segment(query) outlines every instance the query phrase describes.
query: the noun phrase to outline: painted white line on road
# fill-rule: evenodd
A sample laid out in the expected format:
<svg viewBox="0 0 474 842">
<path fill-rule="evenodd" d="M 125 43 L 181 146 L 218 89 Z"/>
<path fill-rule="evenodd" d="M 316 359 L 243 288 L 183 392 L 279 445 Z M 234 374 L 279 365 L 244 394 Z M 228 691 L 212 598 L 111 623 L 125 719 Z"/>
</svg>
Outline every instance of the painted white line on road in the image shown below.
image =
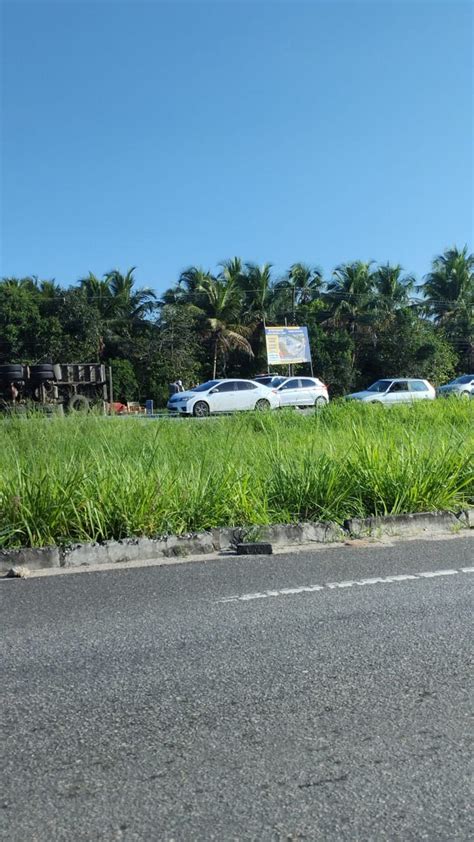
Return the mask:
<svg viewBox="0 0 474 842">
<path fill-rule="evenodd" d="M 309 585 L 276 589 L 230 596 L 216 601 L 219 603 L 245 602 L 275 597 L 295 595 L 326 590 L 347 589 L 356 586 L 367 586 L 379 584 L 387 584 L 403 582 L 410 580 L 419 580 L 474 572 L 474 567 L 465 567 L 467 568 L 426 571 L 415 574 L 399 574 L 382 577 L 365 578 L 358 580 L 349 580 L 337 582 L 328 582 L 322 585 Z"/>
<path fill-rule="evenodd" d="M 428 572 L 423 572 L 418 575 L 421 577 L 428 578 L 432 578 L 440 576 L 455 575 L 460 571 L 453 569 L 449 569 L 447 570 L 443 570 Z"/>
</svg>

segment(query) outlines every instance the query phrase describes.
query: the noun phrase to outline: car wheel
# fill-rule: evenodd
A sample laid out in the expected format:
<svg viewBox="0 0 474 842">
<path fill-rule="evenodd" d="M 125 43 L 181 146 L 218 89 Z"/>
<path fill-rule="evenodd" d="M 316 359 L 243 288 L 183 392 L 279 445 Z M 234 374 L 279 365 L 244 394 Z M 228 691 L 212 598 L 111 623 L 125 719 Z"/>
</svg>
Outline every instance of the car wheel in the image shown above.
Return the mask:
<svg viewBox="0 0 474 842">
<path fill-rule="evenodd" d="M 462 390 L 460 397 L 464 400 L 468 399 L 471 397 L 469 392 L 465 390 L 463 392 Z"/>
<path fill-rule="evenodd" d="M 373 400 L 369 402 L 373 405 L 383 406 L 382 405 L 382 401 L 377 400 Z"/>
<path fill-rule="evenodd" d="M 268 400 L 264 399 L 260 399 L 256 402 L 255 409 L 258 411 L 266 411 L 270 409 L 270 404 Z"/>
<path fill-rule="evenodd" d="M 314 406 L 316 410 L 320 410 L 321 409 L 327 404 L 327 400 L 322 396 L 320 396 L 316 398 Z"/>
<path fill-rule="evenodd" d="M 193 408 L 193 415 L 196 417 L 205 417 L 209 416 L 210 412 L 209 405 L 204 401 L 197 401 Z"/>
</svg>

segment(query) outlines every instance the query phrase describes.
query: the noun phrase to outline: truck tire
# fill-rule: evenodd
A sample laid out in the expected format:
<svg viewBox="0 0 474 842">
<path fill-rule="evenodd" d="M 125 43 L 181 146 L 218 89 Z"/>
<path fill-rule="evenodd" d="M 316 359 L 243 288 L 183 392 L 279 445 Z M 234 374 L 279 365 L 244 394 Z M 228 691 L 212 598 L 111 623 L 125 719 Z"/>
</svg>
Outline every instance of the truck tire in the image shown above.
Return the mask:
<svg viewBox="0 0 474 842">
<path fill-rule="evenodd" d="M 0 366 L 0 381 L 4 382 L 9 383 L 17 381 L 23 381 L 25 376 L 24 367 L 20 364 L 5 364 Z"/>
<path fill-rule="evenodd" d="M 84 395 L 76 394 L 69 399 L 67 407 L 69 412 L 81 413 L 85 413 L 89 412 L 90 406 L 90 400 Z"/>
<path fill-rule="evenodd" d="M 49 364 L 39 364 L 30 367 L 30 379 L 35 383 L 41 383 L 49 380 L 53 381 L 55 378 L 54 373 L 54 369 L 53 365 Z"/>
<path fill-rule="evenodd" d="M 48 379 L 54 379 L 54 366 L 51 364 L 37 364 L 30 367 L 30 375 L 32 379 L 36 379 L 39 376 L 43 377 L 46 375 Z"/>
</svg>

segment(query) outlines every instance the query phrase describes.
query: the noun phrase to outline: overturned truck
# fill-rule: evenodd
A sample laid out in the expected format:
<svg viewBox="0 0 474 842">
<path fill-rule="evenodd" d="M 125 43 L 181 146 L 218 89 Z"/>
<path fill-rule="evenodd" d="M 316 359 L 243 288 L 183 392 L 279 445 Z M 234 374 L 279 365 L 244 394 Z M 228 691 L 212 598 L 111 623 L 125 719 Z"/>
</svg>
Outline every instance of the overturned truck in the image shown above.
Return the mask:
<svg viewBox="0 0 474 842">
<path fill-rule="evenodd" d="M 106 367 L 101 364 L 90 363 L 70 364 L 55 364 L 45 363 L 30 365 L 7 363 L 0 366 L 0 412 L 23 411 L 35 408 L 53 412 L 56 407 L 59 412 L 87 412 L 93 407 L 105 411 L 108 396 Z"/>
</svg>

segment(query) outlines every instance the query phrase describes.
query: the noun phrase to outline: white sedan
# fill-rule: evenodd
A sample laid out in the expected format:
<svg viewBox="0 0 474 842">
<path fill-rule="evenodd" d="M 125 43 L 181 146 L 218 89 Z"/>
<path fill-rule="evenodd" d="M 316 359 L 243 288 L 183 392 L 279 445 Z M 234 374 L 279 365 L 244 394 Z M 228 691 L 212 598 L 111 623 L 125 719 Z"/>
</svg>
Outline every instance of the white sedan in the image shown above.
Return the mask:
<svg viewBox="0 0 474 842">
<path fill-rule="evenodd" d="M 205 417 L 212 413 L 251 410 L 261 411 L 278 408 L 280 404 L 276 392 L 267 387 L 250 380 L 236 379 L 218 379 L 208 381 L 189 390 L 175 394 L 168 401 L 167 408 L 171 413 L 185 416 L 190 415 L 198 417 Z"/>
</svg>

